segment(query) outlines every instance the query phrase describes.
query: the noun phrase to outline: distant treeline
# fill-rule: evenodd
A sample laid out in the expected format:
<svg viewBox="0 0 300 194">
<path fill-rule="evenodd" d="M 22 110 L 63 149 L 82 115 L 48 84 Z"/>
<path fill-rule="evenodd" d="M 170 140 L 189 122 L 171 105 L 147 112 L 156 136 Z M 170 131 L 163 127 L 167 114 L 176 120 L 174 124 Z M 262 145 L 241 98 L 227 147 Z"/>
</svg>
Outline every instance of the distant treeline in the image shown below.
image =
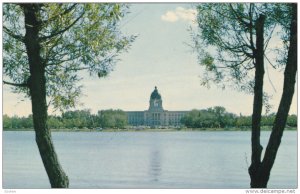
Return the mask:
<svg viewBox="0 0 300 194">
<path fill-rule="evenodd" d="M 227 112 L 224 107 L 217 106 L 215 107 L 202 110 L 192 110 L 182 118 L 182 124 L 189 128 L 219 128 L 238 127 L 236 128 L 245 127 L 251 127 L 252 117 L 250 116 L 246 116 L 240 115 L 238 116 L 232 113 Z M 275 119 L 275 113 L 274 113 L 268 115 L 262 116 L 261 126 L 272 126 Z M 292 127 L 297 127 L 297 115 L 289 115 L 287 121 L 287 126 Z"/>
<path fill-rule="evenodd" d="M 127 117 L 125 112 L 121 110 L 115 110 L 109 109 L 111 110 L 104 110 L 100 111 L 96 114 L 91 114 L 90 110 L 84 110 L 68 111 L 64 113 L 60 116 L 54 116 L 50 115 L 47 122 L 49 129 L 61 129 L 68 128 L 66 129 L 80 128 L 78 129 L 87 128 L 91 129 L 96 128 L 124 128 L 127 124 Z M 4 114 L 3 119 L 3 129 L 16 129 L 29 128 L 33 128 L 32 114 L 27 117 L 20 117 L 16 116 L 10 117 Z"/>
<path fill-rule="evenodd" d="M 88 110 L 84 110 L 68 111 L 64 113 L 60 116 L 54 116 L 50 115 L 48 118 L 48 127 L 52 129 L 68 129 L 79 128 L 77 129 L 87 128 L 91 129 L 98 128 L 117 128 L 121 129 L 128 126 L 126 113 L 121 110 L 114 110 L 111 109 L 107 110 L 100 110 L 97 114 L 93 114 Z M 251 116 L 236 115 L 232 113 L 227 112 L 224 107 L 217 106 L 211 108 L 200 110 L 192 110 L 182 118 L 181 123 L 185 126 L 189 128 L 222 128 L 235 127 L 239 128 L 244 127 L 251 127 Z M 30 115 L 27 117 L 20 117 L 16 116 L 10 117 L 7 115 L 3 115 L 3 129 L 28 129 L 33 128 L 32 115 Z M 275 114 L 274 113 L 267 115 L 262 117 L 261 126 L 272 126 L 275 118 Z M 297 115 L 288 115 L 287 126 L 292 127 L 297 127 Z"/>
</svg>

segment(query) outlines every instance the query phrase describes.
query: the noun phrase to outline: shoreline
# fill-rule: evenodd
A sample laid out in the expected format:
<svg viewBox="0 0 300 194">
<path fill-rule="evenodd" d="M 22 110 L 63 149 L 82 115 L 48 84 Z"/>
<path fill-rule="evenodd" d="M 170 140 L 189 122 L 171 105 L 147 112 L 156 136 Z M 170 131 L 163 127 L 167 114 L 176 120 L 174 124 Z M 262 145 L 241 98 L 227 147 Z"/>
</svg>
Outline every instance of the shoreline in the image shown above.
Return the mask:
<svg viewBox="0 0 300 194">
<path fill-rule="evenodd" d="M 88 128 L 82 129 L 50 129 L 52 133 L 53 132 L 187 132 L 196 131 L 194 132 L 201 131 L 208 131 L 206 132 L 213 131 L 251 131 L 251 127 L 235 128 L 237 127 L 232 127 L 228 128 L 170 128 L 160 129 L 156 128 L 144 129 L 140 128 L 134 129 L 131 128 L 127 129 L 111 129 L 113 128 L 99 130 L 95 129 L 86 129 Z M 32 129 L 3 129 L 3 131 L 35 131 Z M 271 131 L 273 127 L 269 126 L 263 126 L 260 131 Z M 297 131 L 297 127 L 287 127 L 286 126 L 285 131 Z"/>
</svg>

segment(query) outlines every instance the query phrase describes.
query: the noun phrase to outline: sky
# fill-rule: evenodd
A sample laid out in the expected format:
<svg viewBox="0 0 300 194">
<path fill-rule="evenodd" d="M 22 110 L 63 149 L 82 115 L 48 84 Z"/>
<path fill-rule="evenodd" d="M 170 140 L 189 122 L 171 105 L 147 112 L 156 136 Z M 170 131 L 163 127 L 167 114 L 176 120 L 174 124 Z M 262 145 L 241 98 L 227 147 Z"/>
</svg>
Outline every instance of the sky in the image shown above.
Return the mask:
<svg viewBox="0 0 300 194">
<path fill-rule="evenodd" d="M 192 53 L 192 48 L 189 46 L 192 42 L 188 28 L 191 26 L 196 27 L 194 23 L 196 11 L 192 5 L 188 4 L 176 4 L 154 3 L 148 4 L 140 3 L 131 5 L 129 14 L 122 20 L 121 30 L 128 35 L 139 35 L 128 52 L 120 55 L 120 60 L 116 65 L 113 72 L 106 78 L 101 78 L 85 76 L 81 83 L 84 86 L 83 91 L 83 96 L 79 99 L 82 105 L 78 105 L 75 109 L 90 109 L 93 114 L 99 110 L 110 109 L 121 109 L 125 111 L 139 111 L 148 110 L 150 95 L 156 85 L 162 97 L 163 103 L 164 110 L 180 110 L 203 109 L 215 106 L 224 106 L 228 112 L 232 112 L 236 114 L 251 115 L 253 102 L 253 96 L 245 93 L 236 91 L 231 88 L 227 88 L 223 90 L 215 86 L 213 86 L 209 89 L 200 84 L 204 69 L 198 63 L 196 53 Z M 31 114 L 31 107 L 29 99 L 25 99 L 23 95 L 12 93 L 9 86 L 3 85 L 3 114 L 11 115 L 26 116 Z M 264 84 L 265 89 L 273 98 L 269 101 L 273 107 L 270 112 L 276 112 L 282 92 L 283 75 L 283 71 L 273 70 L 269 67 L 266 71 Z M 297 91 L 296 89 L 291 107 L 290 114 L 297 114 Z M 276 45 L 281 43 L 276 40 L 271 39 L 270 44 Z M 50 107 L 49 114 L 59 114 L 59 112 L 54 112 Z M 272 84 L 276 87 L 274 91 Z"/>
</svg>

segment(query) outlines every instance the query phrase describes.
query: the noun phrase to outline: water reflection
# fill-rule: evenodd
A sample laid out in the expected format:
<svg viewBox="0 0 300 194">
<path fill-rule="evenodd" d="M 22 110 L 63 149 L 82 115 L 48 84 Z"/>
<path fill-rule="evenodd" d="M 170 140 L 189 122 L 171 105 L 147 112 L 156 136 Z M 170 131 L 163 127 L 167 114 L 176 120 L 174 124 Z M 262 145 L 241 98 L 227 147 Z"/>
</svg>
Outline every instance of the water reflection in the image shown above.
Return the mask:
<svg viewBox="0 0 300 194">
<path fill-rule="evenodd" d="M 245 153 L 250 154 L 249 143 L 250 132 L 223 132 L 216 132 L 142 132 L 130 133 L 126 132 L 108 133 L 54 132 L 53 137 L 60 160 L 71 181 L 70 187 L 74 189 L 108 188 L 112 189 L 125 188 L 167 188 L 171 189 L 180 188 L 216 189 L 221 188 L 225 189 L 249 188 L 249 176 L 245 164 Z M 36 146 L 34 140 L 34 132 L 5 132 L 3 134 L 3 188 L 31 188 L 51 188 Z M 269 184 L 269 188 L 297 188 L 297 131 L 286 131 L 277 157 Z M 262 142 L 266 143 L 270 133 L 261 132 Z"/>
<path fill-rule="evenodd" d="M 148 173 L 150 180 L 154 182 L 158 182 L 161 175 L 161 153 L 159 149 L 156 148 L 158 147 L 153 147 L 155 148 L 151 150 L 150 155 L 149 173 Z"/>
</svg>

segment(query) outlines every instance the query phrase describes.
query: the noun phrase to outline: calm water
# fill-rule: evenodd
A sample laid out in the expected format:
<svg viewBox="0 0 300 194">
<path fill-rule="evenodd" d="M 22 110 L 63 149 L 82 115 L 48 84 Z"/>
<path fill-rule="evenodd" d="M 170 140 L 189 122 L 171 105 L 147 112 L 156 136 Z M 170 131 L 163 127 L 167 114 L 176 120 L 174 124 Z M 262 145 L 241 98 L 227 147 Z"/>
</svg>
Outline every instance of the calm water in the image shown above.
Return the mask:
<svg viewBox="0 0 300 194">
<path fill-rule="evenodd" d="M 246 169 L 250 163 L 250 132 L 117 132 L 98 133 L 78 132 L 52 132 L 55 145 L 60 161 L 70 180 L 70 188 L 207 188 L 249 188 L 249 177 Z M 34 132 L 3 132 L 3 188 L 51 188 L 40 158 L 34 138 Z M 286 131 L 274 165 L 269 183 L 269 188 L 297 188 L 297 132 Z M 262 141 L 264 148 L 270 132 L 262 132 Z"/>
</svg>

